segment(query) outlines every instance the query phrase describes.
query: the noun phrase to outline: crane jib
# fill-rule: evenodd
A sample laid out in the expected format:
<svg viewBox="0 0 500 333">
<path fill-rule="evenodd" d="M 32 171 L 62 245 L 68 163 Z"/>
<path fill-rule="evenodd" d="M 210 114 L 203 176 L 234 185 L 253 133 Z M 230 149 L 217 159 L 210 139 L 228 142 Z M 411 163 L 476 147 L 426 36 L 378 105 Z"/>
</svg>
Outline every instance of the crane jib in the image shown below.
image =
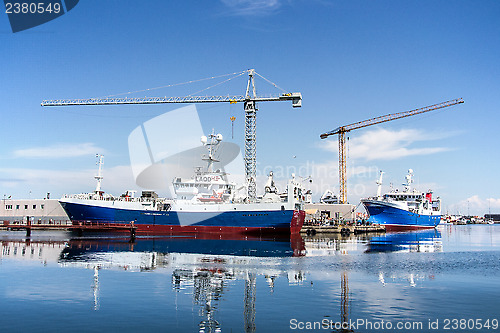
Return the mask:
<svg viewBox="0 0 500 333">
<path fill-rule="evenodd" d="M 464 103 L 462 98 L 456 99 L 414 110 L 380 116 L 359 122 L 339 127 L 332 131 L 321 134 L 319 138 L 324 139 L 333 134 L 338 134 L 339 152 L 339 203 L 343 204 L 347 203 L 347 195 L 346 160 L 347 159 L 346 152 L 346 133 L 352 130 L 357 129 L 390 121 L 420 114 L 454 105 Z"/>
<path fill-rule="evenodd" d="M 281 101 L 292 100 L 292 107 L 301 107 L 302 93 L 287 93 L 282 95 L 272 96 L 263 96 L 249 97 L 241 95 L 231 96 L 195 96 L 173 97 L 155 97 L 133 98 L 101 98 L 79 99 L 69 99 L 45 100 L 40 104 L 43 106 L 60 106 L 83 105 L 111 105 L 134 104 L 151 104 L 174 103 L 196 103 L 219 102 L 227 102 L 232 103 L 252 101 L 258 102 L 271 101 Z"/>
<path fill-rule="evenodd" d="M 462 98 L 456 99 L 437 104 L 431 105 L 426 107 L 420 108 L 414 110 L 385 115 L 354 123 L 347 125 L 339 127 L 332 131 L 321 134 L 319 138 L 324 139 L 331 135 L 336 134 L 343 132 L 348 132 L 352 130 L 378 124 L 385 122 L 403 118 L 439 109 L 451 106 L 458 104 L 464 103 Z"/>
</svg>

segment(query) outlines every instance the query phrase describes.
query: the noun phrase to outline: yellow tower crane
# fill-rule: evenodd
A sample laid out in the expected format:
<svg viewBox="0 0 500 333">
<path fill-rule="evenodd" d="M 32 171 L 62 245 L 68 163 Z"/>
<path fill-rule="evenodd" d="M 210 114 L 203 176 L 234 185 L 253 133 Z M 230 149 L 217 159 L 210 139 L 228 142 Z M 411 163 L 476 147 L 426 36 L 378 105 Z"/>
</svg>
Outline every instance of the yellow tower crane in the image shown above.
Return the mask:
<svg viewBox="0 0 500 333">
<path fill-rule="evenodd" d="M 390 114 L 385 115 L 339 127 L 333 130 L 320 135 L 320 139 L 325 139 L 331 135 L 338 134 L 339 138 L 338 142 L 339 146 L 339 176 L 340 194 L 339 201 L 342 205 L 347 202 L 346 175 L 346 133 L 347 133 L 353 130 L 394 120 L 411 116 L 459 104 L 464 103 L 462 98 L 456 99 L 425 107 L 413 110 Z"/>
</svg>

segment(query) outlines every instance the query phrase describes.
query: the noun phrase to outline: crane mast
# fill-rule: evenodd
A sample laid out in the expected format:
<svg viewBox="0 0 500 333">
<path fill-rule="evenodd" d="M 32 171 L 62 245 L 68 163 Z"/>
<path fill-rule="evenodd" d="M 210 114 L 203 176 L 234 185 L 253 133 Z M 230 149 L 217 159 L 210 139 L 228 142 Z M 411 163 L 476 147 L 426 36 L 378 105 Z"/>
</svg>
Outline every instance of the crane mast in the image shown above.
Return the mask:
<svg viewBox="0 0 500 333">
<path fill-rule="evenodd" d="M 248 74 L 249 78 L 246 91 L 246 100 L 244 104 L 245 116 L 245 156 L 244 156 L 246 180 L 248 185 L 248 196 L 251 200 L 256 197 L 256 182 L 255 184 L 256 176 L 256 115 L 257 109 L 255 101 L 251 99 L 256 97 L 256 92 L 254 78 L 254 70 L 250 70 Z M 250 97 L 250 89 L 252 94 Z"/>
<path fill-rule="evenodd" d="M 338 134 L 339 154 L 339 186 L 340 192 L 339 201 L 342 205 L 347 202 L 346 173 L 346 133 L 347 133 L 353 130 L 386 122 L 412 116 L 447 107 L 459 104 L 464 103 L 463 98 L 459 98 L 413 110 L 390 114 L 385 115 L 373 118 L 343 126 L 341 126 L 333 130 L 320 135 L 320 139 L 325 139 L 331 135 Z"/>
<path fill-rule="evenodd" d="M 135 104 L 152 104 L 175 103 L 203 103 L 226 102 L 232 103 L 243 102 L 245 114 L 245 154 L 244 158 L 245 168 L 245 175 L 248 187 L 248 197 L 251 202 L 256 197 L 256 122 L 257 102 L 278 101 L 292 101 L 292 107 L 301 107 L 302 103 L 302 96 L 300 92 L 290 93 L 285 93 L 275 96 L 257 96 L 254 79 L 256 73 L 254 69 L 249 69 L 247 72 L 249 76 L 245 95 L 221 96 L 194 96 L 172 97 L 155 97 L 133 98 L 128 97 L 122 98 L 111 97 L 107 98 L 70 99 L 45 100 L 40 104 L 43 106 L 64 106 L 87 105 L 112 105 Z"/>
</svg>

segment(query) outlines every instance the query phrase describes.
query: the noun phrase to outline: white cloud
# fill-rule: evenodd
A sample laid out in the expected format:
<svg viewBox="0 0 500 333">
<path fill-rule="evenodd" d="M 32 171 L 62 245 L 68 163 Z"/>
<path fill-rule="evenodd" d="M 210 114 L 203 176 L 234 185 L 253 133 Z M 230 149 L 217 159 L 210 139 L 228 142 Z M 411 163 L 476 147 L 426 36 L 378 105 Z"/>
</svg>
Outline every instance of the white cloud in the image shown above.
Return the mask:
<svg viewBox="0 0 500 333">
<path fill-rule="evenodd" d="M 348 159 L 361 159 L 369 161 L 376 160 L 392 160 L 408 156 L 423 155 L 428 155 L 450 150 L 450 148 L 433 146 L 429 147 L 412 148 L 411 145 L 418 142 L 435 140 L 448 136 L 444 134 L 436 135 L 413 129 L 403 129 L 395 131 L 384 129 L 378 129 L 367 131 L 360 135 L 354 137 L 348 141 Z M 338 141 L 329 140 L 321 144 L 324 149 L 338 153 Z"/>
<path fill-rule="evenodd" d="M 57 144 L 49 146 L 41 147 L 37 147 L 17 150 L 13 152 L 14 157 L 19 158 L 57 158 L 74 157 L 81 156 L 90 155 L 98 153 L 103 153 L 104 149 L 96 146 L 92 143 L 81 143 L 77 144 Z"/>
<path fill-rule="evenodd" d="M 500 208 L 500 198 L 498 199 L 493 198 L 489 198 L 485 200 L 488 202 L 489 207 L 498 208 Z"/>
<path fill-rule="evenodd" d="M 229 7 L 231 14 L 236 15 L 257 15 L 269 14 L 273 13 L 281 7 L 282 3 L 280 0 L 221 0 L 223 4 Z"/>
<path fill-rule="evenodd" d="M 448 209 L 450 214 L 461 214 L 465 215 L 468 214 L 473 215 L 477 215 L 481 216 L 488 213 L 490 209 L 494 213 L 500 209 L 500 198 L 488 198 L 484 199 L 477 195 L 473 195 L 455 204 L 450 205 Z"/>
<path fill-rule="evenodd" d="M 90 192 L 95 189 L 96 183 L 94 177 L 97 173 L 97 169 L 89 169 L 69 171 L 65 170 L 52 170 L 21 168 L 0 168 L 0 188 L 2 188 L 7 196 L 11 195 L 16 198 L 26 198 L 30 192 L 33 198 L 37 197 L 42 198 L 49 191 L 54 199 L 64 194 L 69 194 L 86 192 Z M 105 168 L 103 171 L 103 178 L 102 189 L 107 192 L 116 195 L 123 193 L 127 190 L 140 190 L 135 183 L 130 165 Z"/>
</svg>

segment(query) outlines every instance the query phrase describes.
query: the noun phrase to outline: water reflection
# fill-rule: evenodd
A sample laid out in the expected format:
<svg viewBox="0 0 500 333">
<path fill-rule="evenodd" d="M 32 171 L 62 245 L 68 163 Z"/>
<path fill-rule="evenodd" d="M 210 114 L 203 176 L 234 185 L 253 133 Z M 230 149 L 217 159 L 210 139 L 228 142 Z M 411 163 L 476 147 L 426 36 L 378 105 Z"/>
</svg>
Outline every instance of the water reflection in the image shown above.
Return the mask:
<svg viewBox="0 0 500 333">
<path fill-rule="evenodd" d="M 100 237 L 86 238 L 73 238 L 49 241 L 26 239 L 0 239 L 2 257 L 43 262 L 57 262 L 60 267 L 81 267 L 95 271 L 91 287 L 94 300 L 93 309 L 100 310 L 100 295 L 99 269 L 120 269 L 128 271 L 147 271 L 167 268 L 172 270 L 172 289 L 177 292 L 193 292 L 193 303 L 199 306 L 198 314 L 201 319 L 199 326 L 200 332 L 219 332 L 221 328 L 217 320 L 218 303 L 224 294 L 228 281 L 245 280 L 243 293 L 244 305 L 244 324 L 246 332 L 255 332 L 255 322 L 256 277 L 260 275 L 264 277 L 270 293 L 274 292 L 275 279 L 286 276 L 289 285 L 299 285 L 306 281 L 306 270 L 288 265 L 282 259 L 288 257 L 324 257 L 341 256 L 347 258 L 351 255 L 367 252 L 384 252 L 388 251 L 401 252 L 437 252 L 442 250 L 440 233 L 436 229 L 419 232 L 370 235 L 362 235 L 354 237 L 336 236 L 325 237 L 317 236 L 288 239 L 206 239 L 179 237 L 137 238 L 133 243 L 127 238 L 104 238 Z M 340 289 L 341 297 L 340 316 L 343 321 L 348 320 L 349 296 L 348 272 L 351 268 L 348 260 L 335 270 L 340 272 Z M 385 286 L 386 273 L 380 271 L 377 279 Z M 412 286 L 419 277 L 409 273 L 407 278 Z M 389 274 L 391 280 L 395 279 L 394 274 Z"/>
<path fill-rule="evenodd" d="M 100 267 L 96 265 L 95 267 L 94 265 L 94 280 L 92 285 L 92 289 L 94 298 L 94 304 L 93 309 L 97 311 L 100 307 L 99 296 L 99 271 Z"/>
<path fill-rule="evenodd" d="M 185 290 L 189 285 L 193 290 L 193 303 L 199 306 L 198 315 L 202 319 L 199 324 L 199 332 L 221 332 L 221 327 L 219 323 L 215 318 L 218 307 L 218 303 L 224 293 L 225 283 L 225 272 L 219 272 L 207 270 L 195 272 L 189 270 L 177 269 L 172 273 L 173 287 L 177 291 Z"/>
<path fill-rule="evenodd" d="M 285 276 L 291 284 L 301 283 L 305 276 L 303 271 L 289 268 L 280 261 L 284 258 L 304 256 L 306 252 L 303 237 L 283 239 L 221 239 L 177 237 L 137 238 L 133 243 L 127 238 L 104 238 L 100 237 L 86 238 L 73 238 L 55 241 L 46 241 L 26 239 L 10 239 L 0 238 L 2 257 L 16 259 L 41 261 L 45 264 L 55 262 L 62 267 L 80 267 L 94 270 L 94 276 L 91 288 L 94 300 L 93 309 L 97 311 L 100 307 L 100 290 L 99 271 L 103 269 L 119 269 L 129 271 L 148 271 L 166 268 L 172 270 L 172 289 L 178 293 L 192 293 L 193 303 L 198 306 L 199 332 L 221 332 L 221 326 L 216 318 L 219 305 L 229 281 L 244 280 L 243 300 L 244 306 L 243 318 L 245 332 L 255 332 L 256 303 L 256 280 L 259 275 L 265 276 L 270 292 L 274 292 L 274 280 L 280 276 Z"/>
<path fill-rule="evenodd" d="M 366 235 L 349 235 L 347 236 L 339 234 L 330 234 L 326 235 L 316 234 L 318 235 L 304 237 L 304 245 L 305 251 L 304 255 L 308 257 L 320 257 L 345 255 L 364 252 L 366 245 L 372 237 L 386 234 L 380 233 Z"/>
<path fill-rule="evenodd" d="M 66 241 L 33 241 L 29 239 L 20 239 L 18 240 L 0 240 L 1 253 L 1 257 L 11 258 L 13 259 L 25 261 L 38 261 L 47 264 L 47 262 L 54 262 L 58 260 L 61 253 L 66 247 Z"/>
<path fill-rule="evenodd" d="M 462 252 L 443 255 L 443 245 L 442 234 L 437 230 L 430 230 L 372 235 L 323 237 L 319 236 L 289 239 L 206 239 L 180 237 L 138 238 L 133 242 L 126 238 L 97 235 L 86 238 L 72 238 L 70 233 L 46 240 L 20 237 L 6 237 L 7 233 L 0 234 L 1 258 L 38 262 L 47 265 L 51 263 L 61 267 L 62 280 L 71 271 L 65 268 L 88 268 L 93 275 L 76 274 L 86 279 L 83 285 L 88 292 L 85 301 L 98 314 L 111 311 L 110 298 L 122 293 L 121 287 L 113 287 L 108 270 L 119 271 L 112 277 L 135 282 L 128 285 L 137 298 L 131 298 L 132 303 L 142 302 L 146 310 L 162 304 L 167 309 L 174 301 L 169 295 L 175 296 L 175 308 L 171 312 L 165 311 L 165 316 L 184 316 L 185 312 L 193 314 L 194 323 L 181 319 L 182 325 L 192 325 L 188 331 L 219 332 L 231 329 L 248 332 L 266 331 L 267 323 L 274 323 L 276 331 L 286 331 L 289 319 L 304 316 L 300 320 L 320 320 L 324 318 L 342 323 L 361 318 L 383 318 L 405 316 L 418 319 L 426 313 L 428 304 L 434 304 L 437 297 L 433 290 L 448 290 L 455 286 L 448 281 L 464 272 L 484 273 L 486 283 L 491 284 L 488 275 L 491 270 L 491 261 L 499 256 L 494 253 L 466 254 Z M 454 229 L 443 231 L 443 236 L 446 240 L 457 234 Z M 140 281 L 158 281 L 156 286 L 137 283 L 140 275 Z M 153 306 L 149 303 L 156 293 L 162 295 Z M 122 274 L 121 271 L 150 272 L 146 274 Z M 341 328 L 334 327 L 328 331 L 348 331 Z M 456 291 L 452 289 L 447 296 L 452 298 Z M 440 276 L 442 281 L 435 282 L 435 276 Z M 67 285 L 78 288 L 81 283 Z M 182 300 L 178 308 L 177 297 Z M 33 294 L 39 290 L 28 289 Z M 231 312 L 238 305 L 240 310 Z M 444 246 L 449 249 L 450 240 Z M 140 313 L 147 316 L 148 310 Z M 434 281 L 435 287 L 427 281 Z"/>
<path fill-rule="evenodd" d="M 442 252 L 442 246 L 441 233 L 436 229 L 427 229 L 427 230 L 390 233 L 384 234 L 384 235 L 371 238 L 368 244 L 367 252 Z"/>
</svg>

